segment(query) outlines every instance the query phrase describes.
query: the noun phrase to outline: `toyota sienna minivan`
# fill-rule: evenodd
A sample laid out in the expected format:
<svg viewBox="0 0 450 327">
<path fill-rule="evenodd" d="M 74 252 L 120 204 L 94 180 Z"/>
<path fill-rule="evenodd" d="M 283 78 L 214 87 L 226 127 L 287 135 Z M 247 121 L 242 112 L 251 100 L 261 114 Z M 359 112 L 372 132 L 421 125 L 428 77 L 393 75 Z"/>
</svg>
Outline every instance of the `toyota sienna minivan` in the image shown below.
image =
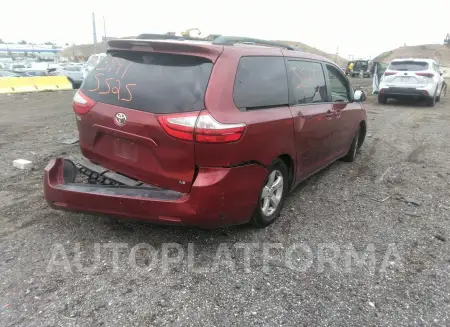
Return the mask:
<svg viewBox="0 0 450 327">
<path fill-rule="evenodd" d="M 152 222 L 199 226 L 209 228 L 250 222 L 259 227 L 267 226 L 278 217 L 288 194 L 302 181 L 337 160 L 353 161 L 367 133 L 366 113 L 360 101 L 363 95 L 360 90 L 354 91 L 340 68 L 327 58 L 301 52 L 289 46 L 261 40 L 227 37 L 221 37 L 211 42 L 172 40 L 120 39 L 108 41 L 108 54 L 89 74 L 73 99 L 73 109 L 79 132 L 79 144 L 84 158 L 79 163 L 62 158 L 53 159 L 45 168 L 44 187 L 46 200 L 54 208 L 144 219 Z"/>
</svg>

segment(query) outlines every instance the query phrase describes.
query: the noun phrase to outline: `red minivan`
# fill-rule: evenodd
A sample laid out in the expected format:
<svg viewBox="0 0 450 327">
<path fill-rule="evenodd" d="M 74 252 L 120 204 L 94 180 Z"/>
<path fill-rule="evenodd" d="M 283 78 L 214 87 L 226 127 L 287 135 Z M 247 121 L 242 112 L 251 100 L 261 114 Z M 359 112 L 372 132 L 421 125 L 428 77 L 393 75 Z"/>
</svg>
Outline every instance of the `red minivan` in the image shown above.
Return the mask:
<svg viewBox="0 0 450 327">
<path fill-rule="evenodd" d="M 62 158 L 53 159 L 45 168 L 44 189 L 46 199 L 53 208 L 138 218 L 154 222 L 191 225 L 209 228 L 250 222 L 259 227 L 267 226 L 278 217 L 288 193 L 302 181 L 338 159 L 352 162 L 366 135 L 366 113 L 361 103 L 361 91 L 354 91 L 339 67 L 326 58 L 301 52 L 286 45 L 262 41 L 246 42 L 244 38 L 221 37 L 211 42 L 172 40 L 121 39 L 108 41 L 108 55 L 90 73 L 74 96 L 73 107 L 79 132 L 80 148 L 85 160 L 75 162 Z"/>
</svg>

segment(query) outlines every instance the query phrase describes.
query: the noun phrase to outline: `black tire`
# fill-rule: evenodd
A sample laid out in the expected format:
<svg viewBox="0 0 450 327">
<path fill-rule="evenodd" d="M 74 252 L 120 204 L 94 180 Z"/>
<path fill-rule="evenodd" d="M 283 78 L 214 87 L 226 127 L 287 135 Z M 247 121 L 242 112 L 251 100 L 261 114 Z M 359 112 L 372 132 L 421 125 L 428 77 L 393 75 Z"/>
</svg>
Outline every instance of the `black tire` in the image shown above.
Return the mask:
<svg viewBox="0 0 450 327">
<path fill-rule="evenodd" d="M 426 102 L 427 106 L 432 107 L 434 107 L 436 103 L 436 95 L 433 96 L 429 98 L 427 98 Z"/>
<path fill-rule="evenodd" d="M 378 95 L 378 103 L 381 104 L 386 104 L 387 102 L 387 100 L 386 96 L 379 94 Z"/>
<path fill-rule="evenodd" d="M 261 228 L 265 227 L 269 225 L 274 222 L 279 215 L 282 209 L 289 190 L 289 179 L 288 169 L 285 163 L 280 159 L 275 159 L 272 163 L 268 169 L 268 173 L 263 185 L 259 192 L 258 198 L 258 202 L 253 215 L 251 219 L 251 223 L 255 226 Z M 281 197 L 274 211 L 268 215 L 264 213 L 262 208 L 264 202 L 264 198 L 262 197 L 264 188 L 266 187 L 269 181 L 269 177 L 275 172 L 281 173 L 283 183 Z"/>
<path fill-rule="evenodd" d="M 73 89 L 77 89 L 76 84 L 73 80 L 69 79 L 69 81 L 71 84 Z"/>
<path fill-rule="evenodd" d="M 360 126 L 358 126 L 351 143 L 350 148 L 346 155 L 342 158 L 343 161 L 348 162 L 352 162 L 354 161 L 356 157 L 357 151 L 359 148 L 360 130 Z"/>
<path fill-rule="evenodd" d="M 440 102 L 442 93 L 444 90 L 443 91 L 444 87 L 444 84 L 441 88 L 441 91 L 439 95 L 437 96 L 436 97 L 436 102 Z"/>
</svg>

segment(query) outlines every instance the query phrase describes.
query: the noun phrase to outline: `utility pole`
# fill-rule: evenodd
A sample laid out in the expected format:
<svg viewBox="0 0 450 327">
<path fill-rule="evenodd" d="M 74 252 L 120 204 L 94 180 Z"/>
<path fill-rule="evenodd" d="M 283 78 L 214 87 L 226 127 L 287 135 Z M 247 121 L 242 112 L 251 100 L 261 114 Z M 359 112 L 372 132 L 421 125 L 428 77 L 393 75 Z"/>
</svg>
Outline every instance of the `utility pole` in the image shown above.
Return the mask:
<svg viewBox="0 0 450 327">
<path fill-rule="evenodd" d="M 106 25 L 105 21 L 105 17 L 103 15 L 103 20 L 104 34 L 104 38 L 105 40 L 104 39 L 105 43 L 107 40 Z"/>
<path fill-rule="evenodd" d="M 335 62 L 337 63 L 338 53 L 338 49 L 339 49 L 337 46 L 335 58 Z"/>
<path fill-rule="evenodd" d="M 94 53 L 96 53 L 97 41 L 96 25 L 95 20 L 95 15 L 96 14 L 92 13 L 93 32 L 93 43 Z"/>
</svg>

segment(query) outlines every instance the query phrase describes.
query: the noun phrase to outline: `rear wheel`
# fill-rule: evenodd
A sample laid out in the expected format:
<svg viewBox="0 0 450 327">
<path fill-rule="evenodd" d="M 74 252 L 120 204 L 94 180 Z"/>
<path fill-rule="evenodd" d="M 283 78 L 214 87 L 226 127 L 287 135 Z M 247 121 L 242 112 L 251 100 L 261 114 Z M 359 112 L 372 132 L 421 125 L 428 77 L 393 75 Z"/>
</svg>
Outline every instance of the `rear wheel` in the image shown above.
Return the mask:
<svg viewBox="0 0 450 327">
<path fill-rule="evenodd" d="M 385 104 L 387 103 L 387 99 L 386 96 L 379 94 L 378 95 L 378 102 L 381 104 Z"/>
<path fill-rule="evenodd" d="M 432 107 L 434 107 L 436 103 L 437 98 L 435 94 L 434 96 L 431 97 L 426 99 L 427 106 Z"/>
<path fill-rule="evenodd" d="M 280 159 L 276 159 L 271 165 L 268 170 L 269 170 L 268 175 L 259 194 L 257 206 L 251 220 L 253 225 L 259 227 L 265 227 L 274 222 L 281 212 L 286 197 L 288 192 L 288 187 L 289 183 L 288 178 L 288 170 L 285 163 Z"/>
<path fill-rule="evenodd" d="M 442 85 L 441 89 L 440 94 L 436 96 L 436 102 L 440 102 L 441 98 L 441 96 L 445 96 L 445 93 L 443 93 L 444 91 L 444 85 Z"/>
</svg>

